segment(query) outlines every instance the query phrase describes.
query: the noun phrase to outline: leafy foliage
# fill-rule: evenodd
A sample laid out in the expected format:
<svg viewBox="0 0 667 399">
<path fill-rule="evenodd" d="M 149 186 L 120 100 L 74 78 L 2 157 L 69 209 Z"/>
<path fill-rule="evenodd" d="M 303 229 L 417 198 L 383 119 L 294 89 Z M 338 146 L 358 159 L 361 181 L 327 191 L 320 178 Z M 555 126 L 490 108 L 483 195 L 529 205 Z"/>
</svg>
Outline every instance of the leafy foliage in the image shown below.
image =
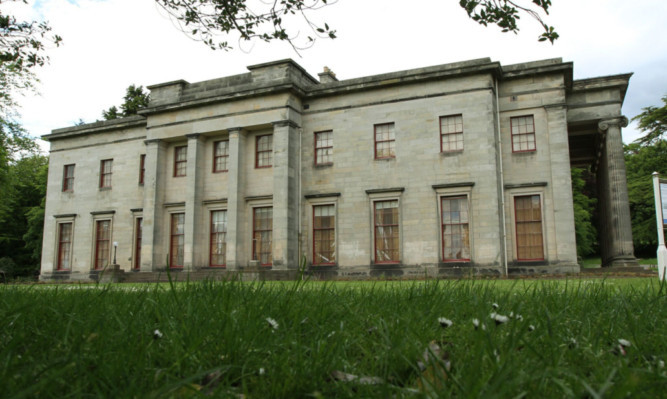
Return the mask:
<svg viewBox="0 0 667 399">
<path fill-rule="evenodd" d="M 326 23 L 316 24 L 311 21 L 309 16 L 310 12 L 320 9 L 332 3 L 330 0 L 284 0 L 272 2 L 256 2 L 250 5 L 248 0 L 156 0 L 156 3 L 169 13 L 173 18 L 181 24 L 181 29 L 193 39 L 201 41 L 212 49 L 221 49 L 228 50 L 233 48 L 227 40 L 218 40 L 217 36 L 222 34 L 226 37 L 232 33 L 238 34 L 240 41 L 248 41 L 258 39 L 266 42 L 277 41 L 287 41 L 295 50 L 303 48 L 313 44 L 316 38 L 308 36 L 304 45 L 297 44 L 295 40 L 297 36 L 294 32 L 294 19 L 300 17 L 307 23 L 316 37 L 327 37 L 332 39 L 336 37 L 336 31 L 330 28 Z"/>
<path fill-rule="evenodd" d="M 543 11 L 547 16 L 551 5 L 551 0 L 531 0 L 531 2 L 538 7 L 537 11 L 526 5 L 520 4 L 528 2 L 517 0 L 460 0 L 459 3 L 461 7 L 465 9 L 469 17 L 483 26 L 494 24 L 501 28 L 503 32 L 509 32 L 518 33 L 519 29 L 517 23 L 520 18 L 520 13 L 525 13 L 535 20 L 543 27 L 544 31 L 539 37 L 538 41 L 548 41 L 552 43 L 559 37 L 553 26 L 546 25 L 539 12 Z"/>
<path fill-rule="evenodd" d="M 633 121 L 638 121 L 638 129 L 647 134 L 635 141 L 643 145 L 650 145 L 662 140 L 664 140 L 664 136 L 667 131 L 667 94 L 662 99 L 664 105 L 660 108 L 652 106 L 643 108 L 643 112 L 633 118 Z"/>
<path fill-rule="evenodd" d="M 120 107 L 120 112 L 116 106 L 111 107 L 102 113 L 105 120 L 109 120 L 136 115 L 139 110 L 148 106 L 150 99 L 149 94 L 143 90 L 143 86 L 130 85 L 126 90 L 123 103 Z"/>
<path fill-rule="evenodd" d="M 664 176 L 667 172 L 667 141 L 661 140 L 649 145 L 643 145 L 635 143 L 625 146 L 625 157 L 632 227 L 635 251 L 638 256 L 655 256 L 655 251 L 657 247 L 657 229 L 656 222 L 654 192 L 652 180 L 652 173 L 657 171 Z"/>
<path fill-rule="evenodd" d="M 329 0 L 285 0 L 269 2 L 251 2 L 247 0 L 154 0 L 180 25 L 180 29 L 190 37 L 202 42 L 212 49 L 228 50 L 233 48 L 229 41 L 230 35 L 237 35 L 239 42 L 257 39 L 265 42 L 278 41 L 286 41 L 296 50 L 311 46 L 317 38 L 336 39 L 336 30 L 331 28 L 327 23 L 314 23 L 309 16 L 313 12 L 336 2 Z M 519 29 L 517 24 L 521 13 L 525 13 L 540 23 L 545 31 L 537 40 L 554 42 L 559 36 L 552 26 L 547 25 L 539 12 L 547 14 L 552 0 L 531 0 L 532 5 L 521 5 L 527 0 L 459 0 L 460 6 L 465 9 L 471 19 L 483 25 L 494 24 L 498 26 L 505 32 L 517 33 Z M 295 26 L 299 18 L 306 23 L 314 35 L 306 37 L 305 43 L 297 43 L 298 31 Z"/>
<path fill-rule="evenodd" d="M 576 236 L 577 253 L 579 257 L 582 257 L 593 254 L 597 251 L 597 231 L 593 223 L 593 216 L 597 200 L 586 195 L 586 181 L 582 178 L 584 170 L 572 167 L 571 172 L 574 212 Z"/>
<path fill-rule="evenodd" d="M 59 36 L 50 34 L 51 28 L 47 22 L 27 21 L 18 21 L 15 16 L 3 14 L 0 9 L 0 65 L 7 63 L 20 70 L 25 68 L 29 69 L 38 66 L 42 66 L 48 61 L 48 57 L 44 55 L 45 43 L 52 43 L 58 46 L 63 39 Z M 5 0 L 4 3 L 15 2 L 21 2 L 28 5 L 27 0 Z M 3 0 L 0 0 L 1 5 Z"/>
<path fill-rule="evenodd" d="M 15 264 L 14 273 L 19 276 L 28 276 L 33 275 L 37 272 L 41 254 L 41 231 L 43 227 L 44 208 L 43 207 L 46 189 L 48 158 L 41 155 L 31 155 L 12 161 L 7 168 L 6 179 L 1 193 L 0 224 L 0 258 L 4 257 L 11 258 Z"/>
</svg>

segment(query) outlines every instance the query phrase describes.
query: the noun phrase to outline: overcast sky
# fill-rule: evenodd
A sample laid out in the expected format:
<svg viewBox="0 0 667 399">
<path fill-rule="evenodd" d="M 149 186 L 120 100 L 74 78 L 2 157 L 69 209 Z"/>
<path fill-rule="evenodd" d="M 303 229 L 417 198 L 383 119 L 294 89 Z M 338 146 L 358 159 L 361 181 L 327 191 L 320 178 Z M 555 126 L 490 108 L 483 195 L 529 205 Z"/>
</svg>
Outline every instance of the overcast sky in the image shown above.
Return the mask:
<svg viewBox="0 0 667 399">
<path fill-rule="evenodd" d="M 285 43 L 243 43 L 231 51 L 212 51 L 202 44 L 188 39 L 152 0 L 40 0 L 30 2 L 30 7 L 15 5 L 16 13 L 31 13 L 27 17 L 49 20 L 54 32 L 63 37 L 63 46 L 49 50 L 50 64 L 38 70 L 40 95 L 21 98 L 21 122 L 34 137 L 47 134 L 53 129 L 70 126 L 82 119 L 89 123 L 101 118 L 102 110 L 120 104 L 126 88 L 131 84 L 144 86 L 179 79 L 194 82 L 247 72 L 246 66 L 291 57 L 315 77 L 327 65 L 341 80 L 388 72 L 486 57 L 507 64 L 559 57 L 574 62 L 574 79 L 634 72 L 622 112 L 630 118 L 641 112 L 642 107 L 661 104 L 661 97 L 667 94 L 667 0 L 553 0 L 553 8 L 547 20 L 562 36 L 553 45 L 535 40 L 541 32 L 538 24 L 526 16 L 521 19 L 519 35 L 502 33 L 495 27 L 484 28 L 471 21 L 455 0 L 342 0 L 311 15 L 313 20 L 326 22 L 339 33 L 336 40 L 318 40 L 314 46 L 297 54 Z M 630 142 L 639 136 L 632 123 L 624 132 L 624 142 Z M 303 26 L 298 39 L 313 35 Z"/>
</svg>

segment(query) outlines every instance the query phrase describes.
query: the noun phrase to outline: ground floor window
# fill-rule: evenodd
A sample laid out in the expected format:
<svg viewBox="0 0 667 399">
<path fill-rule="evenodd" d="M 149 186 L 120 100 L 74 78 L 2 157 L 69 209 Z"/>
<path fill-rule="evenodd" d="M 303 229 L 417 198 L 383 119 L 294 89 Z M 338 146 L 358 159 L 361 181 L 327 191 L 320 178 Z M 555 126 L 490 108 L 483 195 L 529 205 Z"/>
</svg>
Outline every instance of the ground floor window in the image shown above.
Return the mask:
<svg viewBox="0 0 667 399">
<path fill-rule="evenodd" d="M 95 269 L 104 269 L 109 265 L 110 251 L 111 227 L 111 220 L 98 220 L 96 223 L 96 232 L 95 239 L 96 243 L 95 248 Z"/>
<path fill-rule="evenodd" d="M 272 216 L 272 207 L 259 207 L 253 209 L 253 247 L 252 260 L 258 260 L 261 265 L 268 266 L 272 264 L 272 231 L 273 227 Z"/>
<path fill-rule="evenodd" d="M 170 268 L 179 268 L 183 267 L 184 263 L 184 213 L 175 213 L 171 215 L 170 253 Z"/>
<path fill-rule="evenodd" d="M 517 260 L 544 260 L 542 226 L 542 215 L 540 195 L 528 195 L 514 197 L 515 209 Z"/>
<path fill-rule="evenodd" d="M 140 218 L 136 218 L 135 233 L 135 242 L 134 269 L 140 269 L 141 263 L 141 256 L 142 236 L 143 222 L 143 218 L 139 217 Z"/>
<path fill-rule="evenodd" d="M 72 223 L 60 223 L 58 226 L 58 248 L 57 255 L 58 253 L 57 264 L 57 270 L 71 270 L 71 257 L 72 235 Z"/>
<path fill-rule="evenodd" d="M 375 263 L 397 263 L 400 261 L 399 216 L 398 200 L 387 200 L 385 201 L 374 201 L 374 235 L 375 257 Z"/>
<path fill-rule="evenodd" d="M 227 211 L 223 210 L 211 211 L 210 242 L 210 267 L 224 267 L 226 264 L 226 243 L 227 221 Z"/>
<path fill-rule="evenodd" d="M 335 207 L 332 203 L 331 205 L 321 205 L 313 206 L 313 265 L 330 265 L 335 264 L 336 260 L 335 241 Z"/>
<path fill-rule="evenodd" d="M 469 226 L 468 201 L 467 196 L 459 196 L 457 197 L 441 197 L 441 228 L 443 255 L 443 261 L 470 261 Z"/>
</svg>

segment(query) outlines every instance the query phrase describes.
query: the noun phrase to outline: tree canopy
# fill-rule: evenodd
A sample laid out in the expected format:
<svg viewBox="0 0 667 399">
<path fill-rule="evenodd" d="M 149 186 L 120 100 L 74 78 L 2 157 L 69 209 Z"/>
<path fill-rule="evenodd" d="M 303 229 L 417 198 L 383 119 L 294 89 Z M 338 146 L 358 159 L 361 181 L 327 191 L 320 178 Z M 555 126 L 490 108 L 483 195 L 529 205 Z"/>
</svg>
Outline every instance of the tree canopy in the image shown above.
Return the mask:
<svg viewBox="0 0 667 399">
<path fill-rule="evenodd" d="M 654 106 L 650 106 L 643 108 L 643 112 L 633 118 L 633 121 L 638 121 L 638 129 L 646 134 L 635 141 L 642 145 L 650 145 L 664 140 L 664 136 L 667 131 L 667 95 L 662 96 L 663 106 L 659 108 Z"/>
<path fill-rule="evenodd" d="M 266 42 L 277 41 L 286 41 L 296 50 L 308 47 L 314 43 L 317 38 L 336 38 L 336 31 L 325 22 L 313 22 L 312 13 L 337 2 L 330 0 L 285 0 L 269 2 L 251 2 L 247 0 L 154 0 L 163 9 L 178 23 L 181 30 L 195 40 L 201 41 L 212 49 L 231 50 L 230 35 L 237 34 L 239 41 L 261 40 Z M 552 42 L 558 38 L 558 33 L 544 21 L 542 14 L 548 15 L 552 0 L 460 0 L 459 4 L 467 13 L 470 18 L 483 26 L 496 25 L 504 32 L 519 32 L 518 22 L 522 14 L 527 15 L 538 22 L 544 30 L 537 40 Z M 298 40 L 298 19 L 306 23 L 312 33 Z"/>
<path fill-rule="evenodd" d="M 139 110 L 148 106 L 150 99 L 149 94 L 145 92 L 143 86 L 130 85 L 126 90 L 126 93 L 123 99 L 124 101 L 120 106 L 120 110 L 114 105 L 101 113 L 105 120 L 109 120 L 136 115 Z"/>
</svg>

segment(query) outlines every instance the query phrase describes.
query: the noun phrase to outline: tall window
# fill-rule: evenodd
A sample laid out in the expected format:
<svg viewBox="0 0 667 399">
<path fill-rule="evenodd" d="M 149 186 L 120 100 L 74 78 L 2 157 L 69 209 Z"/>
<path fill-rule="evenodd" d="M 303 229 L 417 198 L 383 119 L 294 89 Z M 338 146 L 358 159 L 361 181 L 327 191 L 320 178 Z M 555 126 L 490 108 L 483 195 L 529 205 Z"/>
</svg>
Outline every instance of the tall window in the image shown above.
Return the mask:
<svg viewBox="0 0 667 399">
<path fill-rule="evenodd" d="M 181 177 L 186 176 L 187 164 L 187 146 L 180 146 L 174 148 L 174 168 L 173 177 Z"/>
<path fill-rule="evenodd" d="M 228 171 L 229 145 L 229 141 L 227 140 L 214 142 L 214 149 L 213 172 L 223 172 Z"/>
<path fill-rule="evenodd" d="M 534 118 L 531 114 L 527 116 L 515 117 L 511 118 L 511 123 L 512 145 L 513 152 L 520 152 L 535 151 L 536 149 Z"/>
<path fill-rule="evenodd" d="M 273 141 L 273 135 L 265 135 L 261 136 L 256 136 L 256 168 L 272 167 L 272 159 L 273 151 L 272 147 Z"/>
<path fill-rule="evenodd" d="M 101 160 L 100 173 L 100 188 L 111 188 L 112 171 L 112 167 L 113 159 Z"/>
<path fill-rule="evenodd" d="M 395 142 L 394 123 L 388 123 L 386 124 L 379 124 L 374 126 L 375 154 L 375 159 L 390 158 L 395 158 Z"/>
<path fill-rule="evenodd" d="M 72 223 L 60 223 L 58 226 L 58 247 L 57 270 L 71 270 L 71 255 L 72 233 Z"/>
<path fill-rule="evenodd" d="M 440 117 L 441 150 L 441 152 L 463 151 L 463 128 L 462 115 L 453 115 L 451 116 L 444 116 Z"/>
<path fill-rule="evenodd" d="M 146 156 L 147 155 L 143 154 L 141 156 L 140 154 L 140 159 L 139 178 L 139 184 L 142 185 L 144 184 L 145 172 L 145 160 Z"/>
<path fill-rule="evenodd" d="M 443 261 L 470 261 L 469 229 L 468 206 L 467 196 L 461 197 L 441 197 L 441 209 L 442 217 L 441 224 L 443 255 Z"/>
<path fill-rule="evenodd" d="M 227 221 L 227 210 L 211 211 L 210 242 L 210 267 L 224 267 L 226 264 L 226 243 Z"/>
<path fill-rule="evenodd" d="M 319 205 L 313 207 L 313 265 L 330 265 L 335 264 L 336 260 L 335 241 L 335 205 Z"/>
<path fill-rule="evenodd" d="M 140 269 L 141 265 L 141 252 L 143 228 L 143 218 L 137 218 L 135 223 L 135 246 L 134 265 L 134 269 Z"/>
<path fill-rule="evenodd" d="M 399 217 L 398 200 L 390 200 L 386 201 L 378 201 L 374 202 L 374 213 L 375 259 L 375 263 L 396 263 L 400 262 Z"/>
<path fill-rule="evenodd" d="M 74 163 L 69 165 L 65 165 L 63 171 L 63 177 L 62 192 L 73 192 L 74 176 L 74 171 L 75 167 Z"/>
<path fill-rule="evenodd" d="M 171 215 L 170 253 L 170 268 L 182 268 L 184 264 L 184 213 L 175 213 Z"/>
<path fill-rule="evenodd" d="M 258 260 L 261 265 L 266 266 L 270 266 L 272 263 L 272 230 L 273 226 L 272 217 L 272 207 L 261 207 L 259 208 L 254 208 L 253 212 L 253 260 Z"/>
<path fill-rule="evenodd" d="M 315 165 L 329 164 L 333 164 L 333 131 L 326 131 L 322 132 L 315 132 Z"/>
<path fill-rule="evenodd" d="M 517 260 L 544 260 L 542 228 L 542 217 L 540 195 L 529 195 L 527 196 L 515 196 L 515 203 L 516 234 L 517 248 Z"/>
<path fill-rule="evenodd" d="M 95 269 L 102 269 L 107 267 L 109 263 L 111 231 L 110 232 L 111 220 L 100 220 L 96 222 L 96 231 L 95 262 Z"/>
</svg>

